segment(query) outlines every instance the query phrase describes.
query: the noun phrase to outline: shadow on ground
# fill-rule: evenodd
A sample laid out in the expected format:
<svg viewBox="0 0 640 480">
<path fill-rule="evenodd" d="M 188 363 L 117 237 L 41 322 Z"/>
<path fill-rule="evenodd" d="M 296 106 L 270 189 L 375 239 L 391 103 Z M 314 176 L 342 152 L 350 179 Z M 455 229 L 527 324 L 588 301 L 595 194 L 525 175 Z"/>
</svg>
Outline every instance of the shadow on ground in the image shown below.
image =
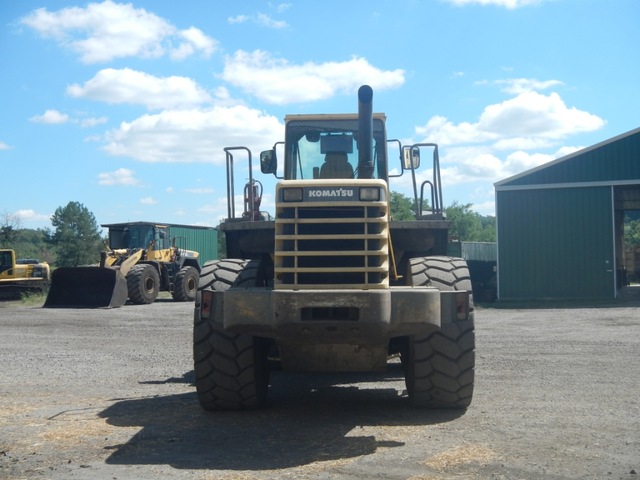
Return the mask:
<svg viewBox="0 0 640 480">
<path fill-rule="evenodd" d="M 358 427 L 369 427 L 429 425 L 452 421 L 462 415 L 465 411 L 421 410 L 410 407 L 408 399 L 393 388 L 376 388 L 376 384 L 387 381 L 395 382 L 399 373 L 396 369 L 387 374 L 369 375 L 318 375 L 310 376 L 273 372 L 270 390 L 270 404 L 263 410 L 239 412 L 206 412 L 200 407 L 195 393 L 135 399 L 118 399 L 100 414 L 110 425 L 143 428 L 125 444 L 108 446 L 113 452 L 107 460 L 108 464 L 162 464 L 181 469 L 234 470 L 272 470 L 306 465 L 315 462 L 350 458 L 374 453 L 380 447 L 390 448 L 404 446 L 403 442 L 381 440 L 370 434 L 358 434 Z M 181 379 L 171 378 L 160 383 L 193 382 L 193 375 L 191 371 Z"/>
</svg>

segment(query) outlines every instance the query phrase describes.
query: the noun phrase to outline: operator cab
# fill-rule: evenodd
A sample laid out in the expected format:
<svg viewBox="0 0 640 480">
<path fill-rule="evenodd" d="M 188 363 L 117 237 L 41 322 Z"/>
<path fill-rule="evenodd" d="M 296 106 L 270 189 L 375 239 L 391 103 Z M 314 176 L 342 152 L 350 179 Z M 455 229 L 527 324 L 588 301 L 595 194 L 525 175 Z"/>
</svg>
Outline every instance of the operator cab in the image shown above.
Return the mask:
<svg viewBox="0 0 640 480">
<path fill-rule="evenodd" d="M 153 242 L 156 249 L 164 249 L 172 247 L 168 232 L 168 227 L 141 222 L 138 224 L 120 224 L 102 225 L 109 228 L 109 246 L 113 249 L 130 249 L 132 250 L 140 248 L 146 249 Z"/>
<path fill-rule="evenodd" d="M 286 116 L 284 175 L 284 180 L 371 178 L 363 176 L 359 166 L 358 117 L 354 115 L 290 115 Z M 386 149 L 385 118 L 384 114 L 374 114 L 373 119 L 373 139 L 371 156 L 374 166 L 374 177 L 388 181 Z M 276 148 L 261 153 L 261 168 L 263 173 L 275 173 L 277 169 Z"/>
</svg>

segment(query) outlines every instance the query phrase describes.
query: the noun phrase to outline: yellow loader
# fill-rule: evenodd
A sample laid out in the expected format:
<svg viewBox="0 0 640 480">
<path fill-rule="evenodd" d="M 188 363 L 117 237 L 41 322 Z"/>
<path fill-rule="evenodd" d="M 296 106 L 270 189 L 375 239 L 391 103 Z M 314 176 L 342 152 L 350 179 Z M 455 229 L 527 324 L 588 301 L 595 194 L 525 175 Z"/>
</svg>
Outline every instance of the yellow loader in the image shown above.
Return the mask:
<svg viewBox="0 0 640 480">
<path fill-rule="evenodd" d="M 182 249 L 175 246 L 175 239 L 170 243 L 167 226 L 137 222 L 122 228 L 120 224 L 116 234 L 110 231 L 110 242 L 124 248 L 108 248 L 102 252 L 99 265 L 83 267 L 62 267 L 53 271 L 51 285 L 44 308 L 61 308 L 115 308 L 124 305 L 128 300 L 134 304 L 149 304 L 155 301 L 160 291 L 169 291 L 175 301 L 193 301 L 196 295 L 200 269 L 198 252 Z"/>
</svg>

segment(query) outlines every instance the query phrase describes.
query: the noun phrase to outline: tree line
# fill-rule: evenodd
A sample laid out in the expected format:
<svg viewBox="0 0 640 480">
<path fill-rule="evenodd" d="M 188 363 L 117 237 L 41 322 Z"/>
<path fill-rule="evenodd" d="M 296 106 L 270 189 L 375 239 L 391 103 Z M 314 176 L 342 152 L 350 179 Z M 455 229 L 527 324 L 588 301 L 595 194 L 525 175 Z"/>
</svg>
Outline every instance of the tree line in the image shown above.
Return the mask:
<svg viewBox="0 0 640 480">
<path fill-rule="evenodd" d="M 444 212 L 447 220 L 452 223 L 449 232 L 450 239 L 455 239 L 461 241 L 486 242 L 496 242 L 496 222 L 494 216 L 483 216 L 473 210 L 473 204 L 459 204 L 456 200 L 449 206 L 444 208 Z M 398 192 L 391 191 L 390 194 L 390 207 L 392 220 L 404 221 L 415 219 L 416 206 L 414 200 Z M 425 205 L 422 210 L 428 209 L 429 205 Z"/>
<path fill-rule="evenodd" d="M 21 228 L 21 219 L 13 214 L 4 213 L 0 230 L 0 247 L 14 249 L 18 258 L 35 258 L 59 267 L 87 265 L 98 263 L 100 251 L 104 249 L 104 239 L 101 235 L 101 231 L 92 212 L 79 202 L 70 202 L 65 206 L 58 207 L 51 218 L 52 229 L 47 228 L 34 230 Z"/>
<path fill-rule="evenodd" d="M 0 248 L 13 248 L 19 258 L 37 258 L 58 267 L 88 265 L 97 263 L 106 239 L 102 237 L 100 228 L 92 212 L 79 202 L 72 201 L 65 206 L 58 207 L 51 218 L 52 229 L 47 228 L 34 230 L 21 228 L 21 221 L 18 216 L 5 212 L 0 219 Z M 484 216 L 474 211 L 471 204 L 460 204 L 455 201 L 445 209 L 446 219 L 451 222 L 449 237 L 461 241 L 496 242 L 496 220 L 494 216 Z M 392 220 L 414 220 L 416 208 L 414 200 L 398 192 L 391 191 L 390 196 L 390 206 Z M 640 218 L 626 216 L 624 226 L 625 246 L 640 246 Z"/>
</svg>

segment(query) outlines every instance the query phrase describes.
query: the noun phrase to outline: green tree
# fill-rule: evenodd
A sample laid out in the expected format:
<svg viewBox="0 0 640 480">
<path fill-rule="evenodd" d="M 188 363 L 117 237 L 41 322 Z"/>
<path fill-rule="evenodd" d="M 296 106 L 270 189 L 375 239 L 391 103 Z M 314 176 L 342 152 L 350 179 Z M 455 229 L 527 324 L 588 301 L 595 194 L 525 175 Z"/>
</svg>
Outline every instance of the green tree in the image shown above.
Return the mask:
<svg viewBox="0 0 640 480">
<path fill-rule="evenodd" d="M 496 233 L 496 216 L 480 216 L 481 224 L 482 228 L 479 233 L 476 241 L 487 242 L 495 242 L 497 234 Z"/>
<path fill-rule="evenodd" d="M 17 229 L 15 239 L 8 247 L 14 249 L 18 258 L 35 258 L 50 263 L 55 263 L 55 256 L 52 247 L 45 242 L 45 231 L 41 229 L 36 230 L 32 229 Z"/>
<path fill-rule="evenodd" d="M 496 242 L 496 221 L 494 216 L 483 216 L 472 210 L 472 204 L 460 204 L 455 201 L 449 206 L 445 208 L 447 220 L 451 222 L 451 228 L 448 235 L 461 241 L 492 242 Z M 415 219 L 415 204 L 414 200 L 401 193 L 392 191 L 390 193 L 390 210 L 392 220 L 406 221 Z"/>
<path fill-rule="evenodd" d="M 471 209 L 472 204 L 458 204 L 455 200 L 450 206 L 445 208 L 447 218 L 452 224 L 449 236 L 464 241 L 475 241 L 492 242 L 496 241 L 495 217 L 484 217 Z"/>
<path fill-rule="evenodd" d="M 10 249 L 10 244 L 14 243 L 16 239 L 18 229 L 20 228 L 21 220 L 19 215 L 10 213 L 5 210 L 0 219 L 0 245 Z"/>
<path fill-rule="evenodd" d="M 58 207 L 51 218 L 52 225 L 56 231 L 46 230 L 46 240 L 55 247 L 57 254 L 57 266 L 79 266 L 97 262 L 99 253 L 102 247 L 99 228 L 92 212 L 79 202 L 70 202 L 64 207 Z"/>
<path fill-rule="evenodd" d="M 390 213 L 392 220 L 399 221 L 414 220 L 415 216 L 414 201 L 402 193 L 391 191 L 389 200 L 390 206 Z"/>
<path fill-rule="evenodd" d="M 631 247 L 640 246 L 640 220 L 631 220 L 627 217 L 624 224 L 624 242 L 626 246 Z"/>
</svg>

